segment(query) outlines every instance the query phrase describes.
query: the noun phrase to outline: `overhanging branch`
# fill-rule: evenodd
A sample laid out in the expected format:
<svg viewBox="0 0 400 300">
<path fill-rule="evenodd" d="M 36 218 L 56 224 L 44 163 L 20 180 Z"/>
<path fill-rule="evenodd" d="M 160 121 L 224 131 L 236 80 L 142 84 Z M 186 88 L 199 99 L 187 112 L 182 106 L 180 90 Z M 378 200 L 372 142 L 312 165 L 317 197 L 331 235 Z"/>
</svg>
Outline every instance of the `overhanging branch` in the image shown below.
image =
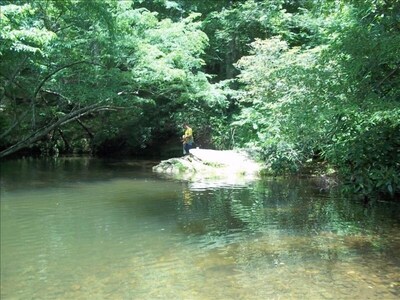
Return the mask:
<svg viewBox="0 0 400 300">
<path fill-rule="evenodd" d="M 28 137 L 6 149 L 0 152 L 0 158 L 7 156 L 33 144 L 38 141 L 46 135 L 59 127 L 77 119 L 89 113 L 95 112 L 103 110 L 114 110 L 118 108 L 108 105 L 102 105 L 101 103 L 97 103 L 92 105 L 81 108 L 71 112 L 59 119 L 55 122 L 49 125 L 45 126 L 40 129 L 36 131 Z"/>
<path fill-rule="evenodd" d="M 37 96 L 43 85 L 54 75 L 60 71 L 67 68 L 71 67 L 75 65 L 86 63 L 90 63 L 87 61 L 78 61 L 60 67 L 55 70 L 44 77 L 35 90 L 33 97 L 34 100 Z"/>
</svg>

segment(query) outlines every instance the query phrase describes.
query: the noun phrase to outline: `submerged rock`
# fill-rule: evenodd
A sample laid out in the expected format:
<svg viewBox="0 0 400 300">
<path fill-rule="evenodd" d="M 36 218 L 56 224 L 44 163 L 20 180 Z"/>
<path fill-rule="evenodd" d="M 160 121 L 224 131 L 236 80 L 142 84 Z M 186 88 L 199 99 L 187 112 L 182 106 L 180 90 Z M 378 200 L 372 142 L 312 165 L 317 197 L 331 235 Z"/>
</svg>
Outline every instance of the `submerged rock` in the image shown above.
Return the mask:
<svg viewBox="0 0 400 300">
<path fill-rule="evenodd" d="M 173 158 L 162 161 L 157 165 L 152 168 L 154 172 L 172 175 L 185 179 L 197 179 L 216 178 L 232 179 L 245 178 L 249 179 L 258 177 L 264 168 L 262 164 L 251 158 L 248 152 L 236 150 L 221 150 L 199 149 L 191 149 L 189 155 L 178 158 Z"/>
</svg>

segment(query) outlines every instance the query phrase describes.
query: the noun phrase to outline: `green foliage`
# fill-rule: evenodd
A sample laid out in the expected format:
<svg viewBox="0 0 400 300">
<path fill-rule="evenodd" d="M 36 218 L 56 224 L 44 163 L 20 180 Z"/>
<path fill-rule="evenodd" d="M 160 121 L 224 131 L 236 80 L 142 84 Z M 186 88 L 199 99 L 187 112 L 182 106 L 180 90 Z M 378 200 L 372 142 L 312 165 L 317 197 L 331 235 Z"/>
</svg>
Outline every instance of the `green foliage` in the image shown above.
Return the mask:
<svg viewBox="0 0 400 300">
<path fill-rule="evenodd" d="M 233 125 L 237 126 L 236 143 L 240 146 L 257 147 L 273 170 L 279 173 L 299 170 L 305 162 L 316 158 L 325 160 L 338 171 L 338 175 L 346 185 L 348 190 L 366 196 L 381 194 L 396 196 L 399 192 L 400 167 L 399 163 L 399 96 L 400 86 L 398 76 L 400 61 L 398 31 L 395 14 L 392 13 L 395 6 L 384 1 L 380 2 L 371 1 L 363 4 L 356 2 L 352 4 L 323 7 L 326 12 L 310 23 L 326 24 L 315 35 L 313 40 L 321 45 L 310 48 L 313 44 L 308 42 L 306 47 L 298 48 L 290 46 L 282 37 L 256 41 L 252 43 L 251 55 L 243 57 L 236 63 L 241 72 L 237 79 L 241 87 L 235 96 L 241 108 Z M 315 8 L 307 16 L 315 16 Z M 305 16 L 302 10 L 301 19 Z"/>
<path fill-rule="evenodd" d="M 398 16 L 395 12 L 399 7 L 399 1 L 351 1 L 351 5 L 347 7 L 348 26 L 332 41 L 330 49 L 326 51 L 324 61 L 334 62 L 336 68 L 343 78 L 339 86 L 332 86 L 332 90 L 337 93 L 340 107 L 336 107 L 337 112 L 335 124 L 332 129 L 332 144 L 326 147 L 326 158 L 334 163 L 338 168 L 349 189 L 361 194 L 368 195 L 379 193 L 395 196 L 400 191 L 399 180 L 400 175 L 399 156 L 399 109 L 400 83 L 398 74 L 400 63 L 400 58 Z"/>
<path fill-rule="evenodd" d="M 93 149 L 104 148 L 101 144 L 122 140 L 125 147 L 140 148 L 147 147 L 156 138 L 155 134 L 162 135 L 164 131 L 178 130 L 178 123 L 182 118 L 187 119 L 204 112 L 211 113 L 225 106 L 225 99 L 216 86 L 211 85 L 206 74 L 202 70 L 205 61 L 201 58 L 208 43 L 208 38 L 200 29 L 201 23 L 197 22 L 198 14 L 190 14 L 176 22 L 169 19 L 159 19 L 157 13 L 141 8 L 135 9 L 130 1 L 47 1 L 3 6 L 1 10 L 4 16 L 2 20 L 2 39 L 6 41 L 1 47 L 2 59 L 2 75 L 6 83 L 3 88 L 6 117 L 2 124 L 10 134 L 3 140 L 7 144 L 11 144 L 37 128 L 68 114 L 73 109 L 98 103 L 114 106 L 121 113 L 103 118 L 85 118 L 86 125 L 94 132 Z M 67 139 L 80 139 L 76 134 L 82 127 L 75 124 L 65 131 Z M 193 120 L 200 127 L 207 122 L 204 116 Z M 13 122 L 25 111 L 25 119 Z M 126 128 L 132 128 L 128 135 Z"/>
<path fill-rule="evenodd" d="M 167 19 L 158 21 L 155 14 L 143 9 L 131 10 L 129 7 L 121 17 L 121 31 L 126 31 L 127 35 L 132 35 L 132 25 L 140 28 L 131 39 L 124 39 L 119 42 L 120 47 L 124 49 L 134 49 L 135 56 L 127 58 L 124 64 L 130 71 L 132 75 L 131 82 L 135 84 L 138 97 L 150 97 L 154 102 L 155 106 L 150 110 L 146 110 L 141 118 L 150 133 L 146 141 L 151 143 L 155 135 L 170 135 L 169 131 L 173 130 L 175 135 L 179 136 L 183 122 L 189 122 L 199 134 L 206 130 L 210 124 L 209 119 L 214 115 L 220 115 L 227 105 L 225 96 L 216 85 L 210 84 L 208 77 L 202 70 L 205 63 L 201 57 L 208 43 L 208 38 L 200 29 L 201 23 L 197 22 L 198 14 L 191 14 L 177 22 Z"/>
<path fill-rule="evenodd" d="M 301 163 L 311 155 L 313 147 L 320 139 L 317 130 L 319 111 L 313 97 L 313 91 L 309 85 L 311 81 L 310 72 L 315 64 L 319 49 L 301 51 L 297 48 L 289 49 L 287 43 L 277 38 L 266 40 L 257 40 L 252 44 L 253 50 L 251 55 L 242 58 L 237 65 L 242 71 L 238 77 L 240 84 L 244 85 L 241 93 L 236 96 L 242 108 L 233 125 L 237 126 L 237 142 L 241 145 L 249 147 L 257 147 L 269 163 L 274 172 L 281 173 L 299 170 Z"/>
<path fill-rule="evenodd" d="M 229 79 L 234 77 L 237 73 L 233 65 L 240 57 L 247 54 L 249 50 L 249 44 L 256 38 L 263 38 L 271 36 L 275 34 L 286 32 L 286 28 L 283 20 L 290 18 L 282 8 L 283 0 L 265 1 L 239 1 L 230 5 L 223 6 L 220 10 L 209 13 L 206 17 L 203 24 L 204 30 L 210 38 L 210 49 L 207 54 L 207 61 L 211 72 L 215 73 L 220 79 Z"/>
<path fill-rule="evenodd" d="M 377 194 L 398 195 L 400 183 L 399 148 L 400 50 L 399 1 L 376 0 L 326 1 L 315 0 L 233 1 L 168 0 L 146 1 L 141 0 L 123 1 L 112 0 L 14 1 L 2 0 L 0 4 L 0 114 L 1 150 L 23 141 L 81 109 L 88 111 L 69 120 L 45 135 L 39 143 L 45 153 L 71 148 L 105 154 L 113 152 L 136 153 L 156 146 L 167 139 L 180 137 L 182 122 L 189 122 L 194 129 L 197 145 L 218 148 L 244 147 L 257 149 L 275 174 L 300 172 L 307 161 L 324 160 L 325 165 L 333 167 L 348 189 L 367 196 Z"/>
<path fill-rule="evenodd" d="M 393 196 L 400 191 L 400 110 L 397 106 L 390 109 L 378 111 L 371 113 L 359 112 L 342 118 L 335 129 L 333 137 L 333 144 L 326 146 L 324 156 L 339 169 L 341 175 L 350 190 L 366 195 L 377 193 L 388 194 Z"/>
<path fill-rule="evenodd" d="M 10 51 L 20 53 L 33 54 L 37 53 L 42 55 L 46 54 L 42 50 L 44 46 L 48 45 L 55 36 L 54 33 L 46 29 L 43 23 L 38 20 L 33 20 L 32 15 L 36 12 L 35 8 L 28 4 L 22 5 L 11 5 L 3 6 L 0 12 L 0 38 L 2 42 L 0 50 L 0 54 L 3 55 Z"/>
</svg>

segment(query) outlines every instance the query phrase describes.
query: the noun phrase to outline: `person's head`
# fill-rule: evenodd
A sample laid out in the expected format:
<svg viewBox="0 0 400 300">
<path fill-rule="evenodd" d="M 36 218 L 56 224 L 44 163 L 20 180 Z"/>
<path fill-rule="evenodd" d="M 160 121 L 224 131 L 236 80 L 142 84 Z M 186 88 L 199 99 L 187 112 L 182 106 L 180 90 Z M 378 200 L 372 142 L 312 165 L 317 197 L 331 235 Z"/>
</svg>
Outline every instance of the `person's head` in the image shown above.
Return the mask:
<svg viewBox="0 0 400 300">
<path fill-rule="evenodd" d="M 190 127 L 188 123 L 184 123 L 183 126 L 185 128 L 189 128 Z"/>
</svg>

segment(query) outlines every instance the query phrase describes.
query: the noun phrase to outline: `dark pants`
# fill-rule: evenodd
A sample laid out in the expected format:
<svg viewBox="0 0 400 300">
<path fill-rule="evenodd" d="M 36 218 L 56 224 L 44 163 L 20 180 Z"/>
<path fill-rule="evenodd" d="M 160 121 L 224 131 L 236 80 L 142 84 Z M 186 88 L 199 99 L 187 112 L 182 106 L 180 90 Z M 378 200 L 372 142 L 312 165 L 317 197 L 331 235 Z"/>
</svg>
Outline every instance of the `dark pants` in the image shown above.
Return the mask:
<svg viewBox="0 0 400 300">
<path fill-rule="evenodd" d="M 187 155 L 189 154 L 189 151 L 192 147 L 192 143 L 184 143 L 183 147 L 184 149 L 184 154 Z"/>
</svg>

